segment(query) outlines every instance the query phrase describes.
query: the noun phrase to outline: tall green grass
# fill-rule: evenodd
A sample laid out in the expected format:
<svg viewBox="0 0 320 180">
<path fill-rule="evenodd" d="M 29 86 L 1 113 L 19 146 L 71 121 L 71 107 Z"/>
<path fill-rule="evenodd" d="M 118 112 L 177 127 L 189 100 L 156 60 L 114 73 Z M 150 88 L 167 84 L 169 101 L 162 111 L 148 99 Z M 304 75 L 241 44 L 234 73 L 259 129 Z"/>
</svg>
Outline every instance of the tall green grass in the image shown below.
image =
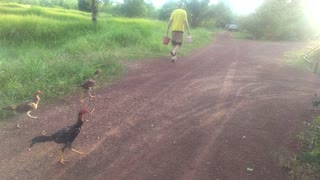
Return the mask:
<svg viewBox="0 0 320 180">
<path fill-rule="evenodd" d="M 92 76 L 92 73 L 97 69 L 103 70 L 98 79 L 99 84 L 107 83 L 119 77 L 126 71 L 121 61 L 125 60 L 134 60 L 147 57 L 168 56 L 170 47 L 162 45 L 162 40 L 166 27 L 166 22 L 142 19 L 137 19 L 115 18 L 104 16 L 98 19 L 98 24 L 94 27 L 90 20 L 92 14 L 71 10 L 57 9 L 23 5 L 11 3 L 0 3 L 0 103 L 0 107 L 30 99 L 36 90 L 40 90 L 44 92 L 41 103 L 46 102 L 75 93 L 79 89 L 78 85 L 85 79 Z M 190 50 L 201 46 L 209 42 L 212 38 L 212 34 L 204 29 L 196 29 L 192 30 L 194 42 L 184 45 L 182 53 L 186 54 Z M 0 118 L 5 112 L 0 110 Z"/>
</svg>

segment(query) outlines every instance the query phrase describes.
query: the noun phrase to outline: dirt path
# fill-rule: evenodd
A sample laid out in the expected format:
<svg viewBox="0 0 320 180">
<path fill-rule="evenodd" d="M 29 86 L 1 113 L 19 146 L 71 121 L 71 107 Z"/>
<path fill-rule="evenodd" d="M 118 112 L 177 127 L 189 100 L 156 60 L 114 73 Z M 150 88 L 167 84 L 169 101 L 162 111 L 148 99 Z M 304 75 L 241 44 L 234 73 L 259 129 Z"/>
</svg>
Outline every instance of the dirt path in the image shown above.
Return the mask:
<svg viewBox="0 0 320 180">
<path fill-rule="evenodd" d="M 296 151 L 296 136 L 301 130 L 304 122 L 310 120 L 312 115 L 309 110 L 312 94 L 317 91 L 320 84 L 319 77 L 308 73 L 304 73 L 281 65 L 280 61 L 285 51 L 302 48 L 304 44 L 292 43 L 262 42 L 231 39 L 229 32 L 218 36 L 214 43 L 197 51 L 186 57 L 180 57 L 176 63 L 171 63 L 167 57 L 131 64 L 127 76 L 115 84 L 93 92 L 98 95 L 97 101 L 92 101 L 88 106 L 95 109 L 92 115 L 88 116 L 81 133 L 73 144 L 73 148 L 90 153 L 82 157 L 67 150 L 66 159 L 70 160 L 65 166 L 57 163 L 60 151 L 60 145 L 49 143 L 36 145 L 30 153 L 27 149 L 29 140 L 44 130 L 49 134 L 76 121 L 76 115 L 81 106 L 78 102 L 78 96 L 59 103 L 40 107 L 35 113 L 40 118 L 36 120 L 26 120 L 21 123 L 22 128 L 17 130 L 13 120 L 1 122 L 0 133 L 0 180 L 23 179 L 27 180 L 34 179 L 119 180 L 223 180 L 289 179 L 287 172 L 280 167 L 276 154 L 283 150 L 291 152 Z M 254 171 L 246 171 L 250 167 Z"/>
</svg>

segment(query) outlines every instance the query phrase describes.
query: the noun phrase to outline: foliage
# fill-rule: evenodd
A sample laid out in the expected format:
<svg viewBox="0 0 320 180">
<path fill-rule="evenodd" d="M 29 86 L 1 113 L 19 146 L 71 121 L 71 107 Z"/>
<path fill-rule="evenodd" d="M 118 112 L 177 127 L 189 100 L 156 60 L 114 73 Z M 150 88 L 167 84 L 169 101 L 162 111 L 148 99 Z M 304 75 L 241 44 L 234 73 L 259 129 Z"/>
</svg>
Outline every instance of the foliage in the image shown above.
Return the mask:
<svg viewBox="0 0 320 180">
<path fill-rule="evenodd" d="M 124 4 L 119 5 L 118 10 L 118 15 L 126 17 L 152 17 L 155 11 L 156 11 L 155 8 L 151 2 L 152 1 L 138 0 L 124 0 L 123 3 Z M 117 8 L 116 6 L 115 8 Z"/>
<path fill-rule="evenodd" d="M 126 0 L 122 1 L 124 2 L 121 9 L 121 13 L 126 17 L 144 17 L 145 13 L 146 13 L 146 9 L 144 0 Z"/>
<path fill-rule="evenodd" d="M 73 10 L 66 10 L 58 8 L 48 8 L 10 3 L 0 3 L 0 9 L 6 12 L 0 19 L 0 80 L 1 84 L 0 89 L 0 107 L 12 104 L 29 99 L 35 91 L 39 89 L 44 92 L 42 99 L 42 103 L 74 93 L 79 90 L 77 87 L 83 80 L 91 76 L 94 71 L 98 68 L 102 70 L 98 85 L 101 83 L 107 83 L 120 76 L 125 70 L 121 62 L 142 58 L 169 55 L 169 46 L 162 45 L 162 36 L 165 31 L 166 23 L 159 21 L 153 21 L 144 19 L 108 18 L 101 17 L 96 27 L 92 26 L 90 18 L 92 14 Z M 184 46 L 182 53 L 186 53 L 188 49 L 195 48 L 210 40 L 211 35 L 206 31 L 202 29 L 193 29 L 193 37 L 199 40 Z M 0 111 L 0 117 L 4 115 L 5 111 Z"/>
<path fill-rule="evenodd" d="M 216 5 L 212 5 L 211 7 L 211 11 L 210 16 L 215 18 L 215 23 L 216 27 L 221 28 L 225 28 L 226 24 L 227 24 L 235 23 L 231 21 L 233 21 L 233 14 L 230 7 L 229 7 L 225 2 L 221 1 Z"/>
<path fill-rule="evenodd" d="M 0 0 L 0 2 L 15 3 L 25 4 L 32 5 L 36 5 L 46 7 L 62 7 L 66 9 L 77 9 L 78 5 L 78 0 Z"/>
<path fill-rule="evenodd" d="M 293 156 L 293 158 L 288 158 L 280 164 L 285 167 L 289 169 L 292 179 L 302 179 L 315 180 L 320 178 L 320 119 L 319 117 L 314 120 L 313 124 L 305 122 L 306 127 L 307 126 L 306 130 L 298 136 L 299 140 L 301 144 L 301 148 L 302 153 L 297 156 Z"/>
<path fill-rule="evenodd" d="M 173 10 L 176 9 L 177 5 L 176 6 L 176 2 L 172 1 L 167 1 L 169 2 L 164 3 L 160 9 L 159 10 L 159 14 L 158 19 L 161 20 L 168 21 L 170 17 Z"/>
<path fill-rule="evenodd" d="M 285 59 L 284 63 L 292 67 L 307 71 L 313 71 L 313 66 L 315 61 L 318 60 L 319 60 L 319 52 L 320 48 L 319 43 L 314 43 L 316 44 L 311 44 L 303 49 L 302 49 L 298 51 L 291 51 L 286 53 L 285 55 Z"/>
<path fill-rule="evenodd" d="M 187 12 L 188 16 L 188 20 L 191 26 L 194 27 L 219 27 L 219 28 L 223 27 L 232 20 L 233 16 L 233 15 L 229 6 L 225 3 L 221 1 L 220 0 L 218 4 L 214 4 L 209 6 L 209 0 L 181 0 L 183 1 L 180 1 L 184 3 L 184 7 Z M 173 10 L 177 8 L 177 2 L 173 1 L 169 1 L 163 5 L 160 9 L 158 18 L 161 20 L 168 20 Z"/>
<path fill-rule="evenodd" d="M 92 0 L 78 0 L 78 9 L 81 11 L 90 12 L 91 10 L 90 5 L 91 7 L 91 2 L 90 1 Z"/>
<path fill-rule="evenodd" d="M 184 0 L 184 3 L 188 12 L 188 18 L 192 27 L 198 27 L 202 25 L 203 25 L 204 21 L 209 17 L 209 4 L 210 0 Z"/>
<path fill-rule="evenodd" d="M 263 3 L 261 7 L 257 9 L 256 13 L 250 15 L 246 17 L 241 18 L 240 21 L 241 28 L 246 31 L 253 35 L 256 39 L 279 40 L 302 40 L 307 39 L 312 37 L 315 33 L 314 29 L 310 23 L 306 21 L 303 10 L 303 0 L 286 1 L 288 0 L 268 0 Z"/>
</svg>

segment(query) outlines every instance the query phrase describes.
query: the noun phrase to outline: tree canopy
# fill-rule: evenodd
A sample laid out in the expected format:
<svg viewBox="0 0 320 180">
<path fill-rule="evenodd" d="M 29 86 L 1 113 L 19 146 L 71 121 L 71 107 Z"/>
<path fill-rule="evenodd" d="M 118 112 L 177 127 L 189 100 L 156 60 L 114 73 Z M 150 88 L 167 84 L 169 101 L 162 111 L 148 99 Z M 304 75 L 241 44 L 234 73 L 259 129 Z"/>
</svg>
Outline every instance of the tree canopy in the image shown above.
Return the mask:
<svg viewBox="0 0 320 180">
<path fill-rule="evenodd" d="M 313 38 L 319 32 L 318 27 L 314 26 L 312 22 L 308 21 L 305 15 L 305 6 L 306 2 L 303 0 L 264 0 L 262 5 L 253 13 L 245 16 L 235 16 L 232 11 L 226 0 L 218 0 L 218 2 L 214 4 L 210 4 L 211 0 L 181 0 L 179 1 L 169 0 L 158 9 L 154 7 L 151 0 L 123 0 L 123 3 L 113 0 L 96 0 L 99 1 L 98 11 L 116 16 L 145 18 L 151 18 L 168 21 L 172 11 L 177 8 L 177 2 L 182 2 L 188 14 L 188 20 L 191 26 L 196 27 L 223 28 L 230 23 L 234 23 L 239 25 L 239 29 L 248 33 L 257 39 L 284 40 L 297 40 Z M 24 4 L 37 5 L 49 7 L 55 7 L 59 6 L 68 9 L 77 9 L 81 11 L 92 12 L 91 0 L 6 0 L 0 0 L 0 2 L 15 2 Z"/>
<path fill-rule="evenodd" d="M 312 23 L 308 22 L 304 13 L 304 4 L 303 0 L 265 0 L 263 4 L 257 9 L 255 13 L 241 18 L 241 28 L 245 30 L 251 34 L 257 39 L 282 40 L 301 40 L 311 38 L 316 34 L 316 30 L 313 26 Z"/>
</svg>

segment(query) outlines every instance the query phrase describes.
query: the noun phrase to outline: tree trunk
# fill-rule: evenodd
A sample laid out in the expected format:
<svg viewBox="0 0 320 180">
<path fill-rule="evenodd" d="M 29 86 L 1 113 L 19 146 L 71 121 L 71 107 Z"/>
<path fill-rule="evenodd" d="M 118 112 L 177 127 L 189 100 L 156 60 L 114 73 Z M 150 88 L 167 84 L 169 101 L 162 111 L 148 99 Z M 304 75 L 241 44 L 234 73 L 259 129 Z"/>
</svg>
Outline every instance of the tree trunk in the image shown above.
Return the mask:
<svg viewBox="0 0 320 180">
<path fill-rule="evenodd" d="M 96 25 L 97 19 L 97 12 L 98 14 L 97 6 L 98 2 L 97 4 L 97 0 L 91 0 L 91 4 L 92 14 L 92 21 L 94 25 Z"/>
</svg>

